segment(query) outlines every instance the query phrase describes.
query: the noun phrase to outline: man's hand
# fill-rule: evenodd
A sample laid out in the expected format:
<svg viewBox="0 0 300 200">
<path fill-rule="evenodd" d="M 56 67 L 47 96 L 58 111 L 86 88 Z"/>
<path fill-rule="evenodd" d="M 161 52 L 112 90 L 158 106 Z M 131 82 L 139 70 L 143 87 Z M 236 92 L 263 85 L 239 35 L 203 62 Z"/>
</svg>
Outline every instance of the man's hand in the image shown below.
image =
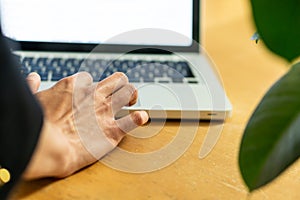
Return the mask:
<svg viewBox="0 0 300 200">
<path fill-rule="evenodd" d="M 137 91 L 132 84 L 129 84 L 126 76 L 122 73 L 116 73 L 102 81 L 98 83 L 93 83 L 92 78 L 87 72 L 81 72 L 72 76 L 62 79 L 50 89 L 36 93 L 39 87 L 40 81 L 40 77 L 35 73 L 30 74 L 27 78 L 29 86 L 41 104 L 44 112 L 44 123 L 39 142 L 29 165 L 24 174 L 25 178 L 30 179 L 44 177 L 65 177 L 86 166 L 93 163 L 117 146 L 126 133 L 137 127 L 142 125 L 148 121 L 148 114 L 144 111 L 137 111 L 119 119 L 115 119 L 115 114 L 124 106 L 129 106 L 134 104 L 137 99 Z"/>
</svg>

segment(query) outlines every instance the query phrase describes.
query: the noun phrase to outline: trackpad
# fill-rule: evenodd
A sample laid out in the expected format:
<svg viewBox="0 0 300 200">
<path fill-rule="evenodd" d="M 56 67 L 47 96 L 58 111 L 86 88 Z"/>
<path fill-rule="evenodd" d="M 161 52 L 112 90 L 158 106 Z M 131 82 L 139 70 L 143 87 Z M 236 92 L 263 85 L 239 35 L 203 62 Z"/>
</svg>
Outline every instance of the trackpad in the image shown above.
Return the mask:
<svg viewBox="0 0 300 200">
<path fill-rule="evenodd" d="M 143 85 L 137 88 L 138 90 L 139 95 L 139 99 L 138 106 L 148 109 L 152 108 L 153 109 L 157 108 L 158 109 L 174 109 L 176 110 L 182 107 L 181 104 L 180 99 L 177 93 L 171 88 L 166 86 L 166 85 L 153 84 L 149 84 L 147 85 Z"/>
</svg>

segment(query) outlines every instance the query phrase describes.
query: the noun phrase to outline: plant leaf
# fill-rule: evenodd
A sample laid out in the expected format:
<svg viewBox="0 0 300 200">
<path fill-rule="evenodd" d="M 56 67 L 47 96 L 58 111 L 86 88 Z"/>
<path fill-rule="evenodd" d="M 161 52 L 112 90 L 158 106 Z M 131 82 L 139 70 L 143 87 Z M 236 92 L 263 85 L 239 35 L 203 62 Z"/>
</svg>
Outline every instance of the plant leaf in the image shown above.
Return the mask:
<svg viewBox="0 0 300 200">
<path fill-rule="evenodd" d="M 268 48 L 275 53 L 285 58 L 290 61 L 296 58 L 300 55 L 300 1 L 298 0 L 258 0 L 251 0 L 252 10 L 257 30 L 262 39 Z"/>
<path fill-rule="evenodd" d="M 291 68 L 289 72 L 273 85 L 269 91 L 266 94 L 251 117 L 245 130 L 240 149 L 239 156 L 239 164 L 242 176 L 250 191 L 266 184 L 275 178 L 300 156 L 300 63 L 297 63 Z"/>
</svg>

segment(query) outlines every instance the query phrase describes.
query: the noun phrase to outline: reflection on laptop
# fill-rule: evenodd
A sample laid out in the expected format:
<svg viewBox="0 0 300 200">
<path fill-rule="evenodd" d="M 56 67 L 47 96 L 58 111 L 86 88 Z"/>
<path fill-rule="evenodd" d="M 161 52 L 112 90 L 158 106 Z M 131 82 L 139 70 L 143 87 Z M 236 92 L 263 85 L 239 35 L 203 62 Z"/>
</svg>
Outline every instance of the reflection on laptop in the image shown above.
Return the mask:
<svg viewBox="0 0 300 200">
<path fill-rule="evenodd" d="M 45 1 L 31 0 L 24 1 L 20 0 L 1 0 L 1 20 L 3 33 L 8 37 L 19 43 L 21 47 L 14 52 L 21 56 L 21 71 L 25 76 L 32 71 L 39 73 L 43 82 L 40 89 L 46 89 L 62 78 L 73 74 L 79 71 L 88 71 L 96 81 L 102 80 L 113 73 L 118 71 L 126 73 L 130 81 L 135 84 L 139 91 L 139 101 L 133 108 L 124 108 L 124 112 L 140 109 L 148 110 L 151 118 L 204 119 L 223 119 L 231 113 L 231 105 L 216 75 L 209 62 L 199 47 L 199 31 L 200 23 L 199 0 L 167 0 L 163 1 L 153 0 L 88 0 L 84 1 L 58 0 Z"/>
</svg>

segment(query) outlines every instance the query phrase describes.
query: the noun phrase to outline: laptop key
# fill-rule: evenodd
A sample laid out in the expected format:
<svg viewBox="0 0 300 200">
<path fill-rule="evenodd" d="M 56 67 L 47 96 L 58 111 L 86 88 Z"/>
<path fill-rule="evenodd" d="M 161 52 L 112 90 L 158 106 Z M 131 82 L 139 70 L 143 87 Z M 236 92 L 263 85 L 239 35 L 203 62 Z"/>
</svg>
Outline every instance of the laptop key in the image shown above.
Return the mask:
<svg viewBox="0 0 300 200">
<path fill-rule="evenodd" d="M 88 60 L 73 58 L 69 58 L 65 59 L 56 57 L 50 59 L 46 57 L 37 58 L 29 57 L 22 58 L 22 65 L 21 72 L 24 76 L 33 71 L 40 73 L 42 81 L 47 81 L 49 76 L 48 73 L 52 73 L 50 77 L 52 81 L 56 81 L 64 77 L 72 75 L 79 71 L 85 71 L 90 72 L 95 82 L 96 81 L 102 80 L 116 72 L 122 72 L 127 74 L 130 82 L 154 82 L 156 81 L 162 83 L 180 83 L 184 82 L 184 77 L 193 78 L 194 76 L 187 62 L 183 61 L 165 61 L 131 60 L 120 60 L 98 59 L 86 59 Z M 194 83 L 195 81 L 190 82 Z"/>
<path fill-rule="evenodd" d="M 41 81 L 48 81 L 48 74 L 49 76 L 48 72 L 39 72 L 38 74 L 40 75 L 41 79 Z"/>
<path fill-rule="evenodd" d="M 46 66 L 48 59 L 47 57 L 40 57 L 42 58 L 38 58 L 35 63 L 31 63 L 34 65 L 39 67 Z"/>
<path fill-rule="evenodd" d="M 78 71 L 84 61 L 83 59 L 74 59 L 73 61 L 73 65 L 77 70 Z"/>
<path fill-rule="evenodd" d="M 51 79 L 51 81 L 58 81 L 63 78 L 62 74 L 61 73 L 57 74 L 58 73 L 53 73 Z"/>
<path fill-rule="evenodd" d="M 160 80 L 157 82 L 162 83 L 170 83 L 170 80 Z"/>
<path fill-rule="evenodd" d="M 197 80 L 188 80 L 188 83 L 195 84 L 199 83 L 198 82 Z"/>
<path fill-rule="evenodd" d="M 27 57 L 23 58 L 21 63 L 23 67 L 24 66 L 27 67 L 32 65 L 33 57 Z"/>
<path fill-rule="evenodd" d="M 148 78 L 144 77 L 143 80 L 143 82 L 148 83 L 153 83 L 154 82 L 154 78 L 152 78 L 146 77 Z"/>
<path fill-rule="evenodd" d="M 137 83 L 141 82 L 140 78 L 131 77 L 127 79 L 129 79 L 129 82 L 133 83 Z"/>
<path fill-rule="evenodd" d="M 30 72 L 30 71 L 27 67 L 23 66 L 21 66 L 20 70 L 21 74 L 23 77 L 27 77 L 27 76 Z"/>
<path fill-rule="evenodd" d="M 172 78 L 172 82 L 175 83 L 183 83 L 183 78 Z"/>
</svg>

